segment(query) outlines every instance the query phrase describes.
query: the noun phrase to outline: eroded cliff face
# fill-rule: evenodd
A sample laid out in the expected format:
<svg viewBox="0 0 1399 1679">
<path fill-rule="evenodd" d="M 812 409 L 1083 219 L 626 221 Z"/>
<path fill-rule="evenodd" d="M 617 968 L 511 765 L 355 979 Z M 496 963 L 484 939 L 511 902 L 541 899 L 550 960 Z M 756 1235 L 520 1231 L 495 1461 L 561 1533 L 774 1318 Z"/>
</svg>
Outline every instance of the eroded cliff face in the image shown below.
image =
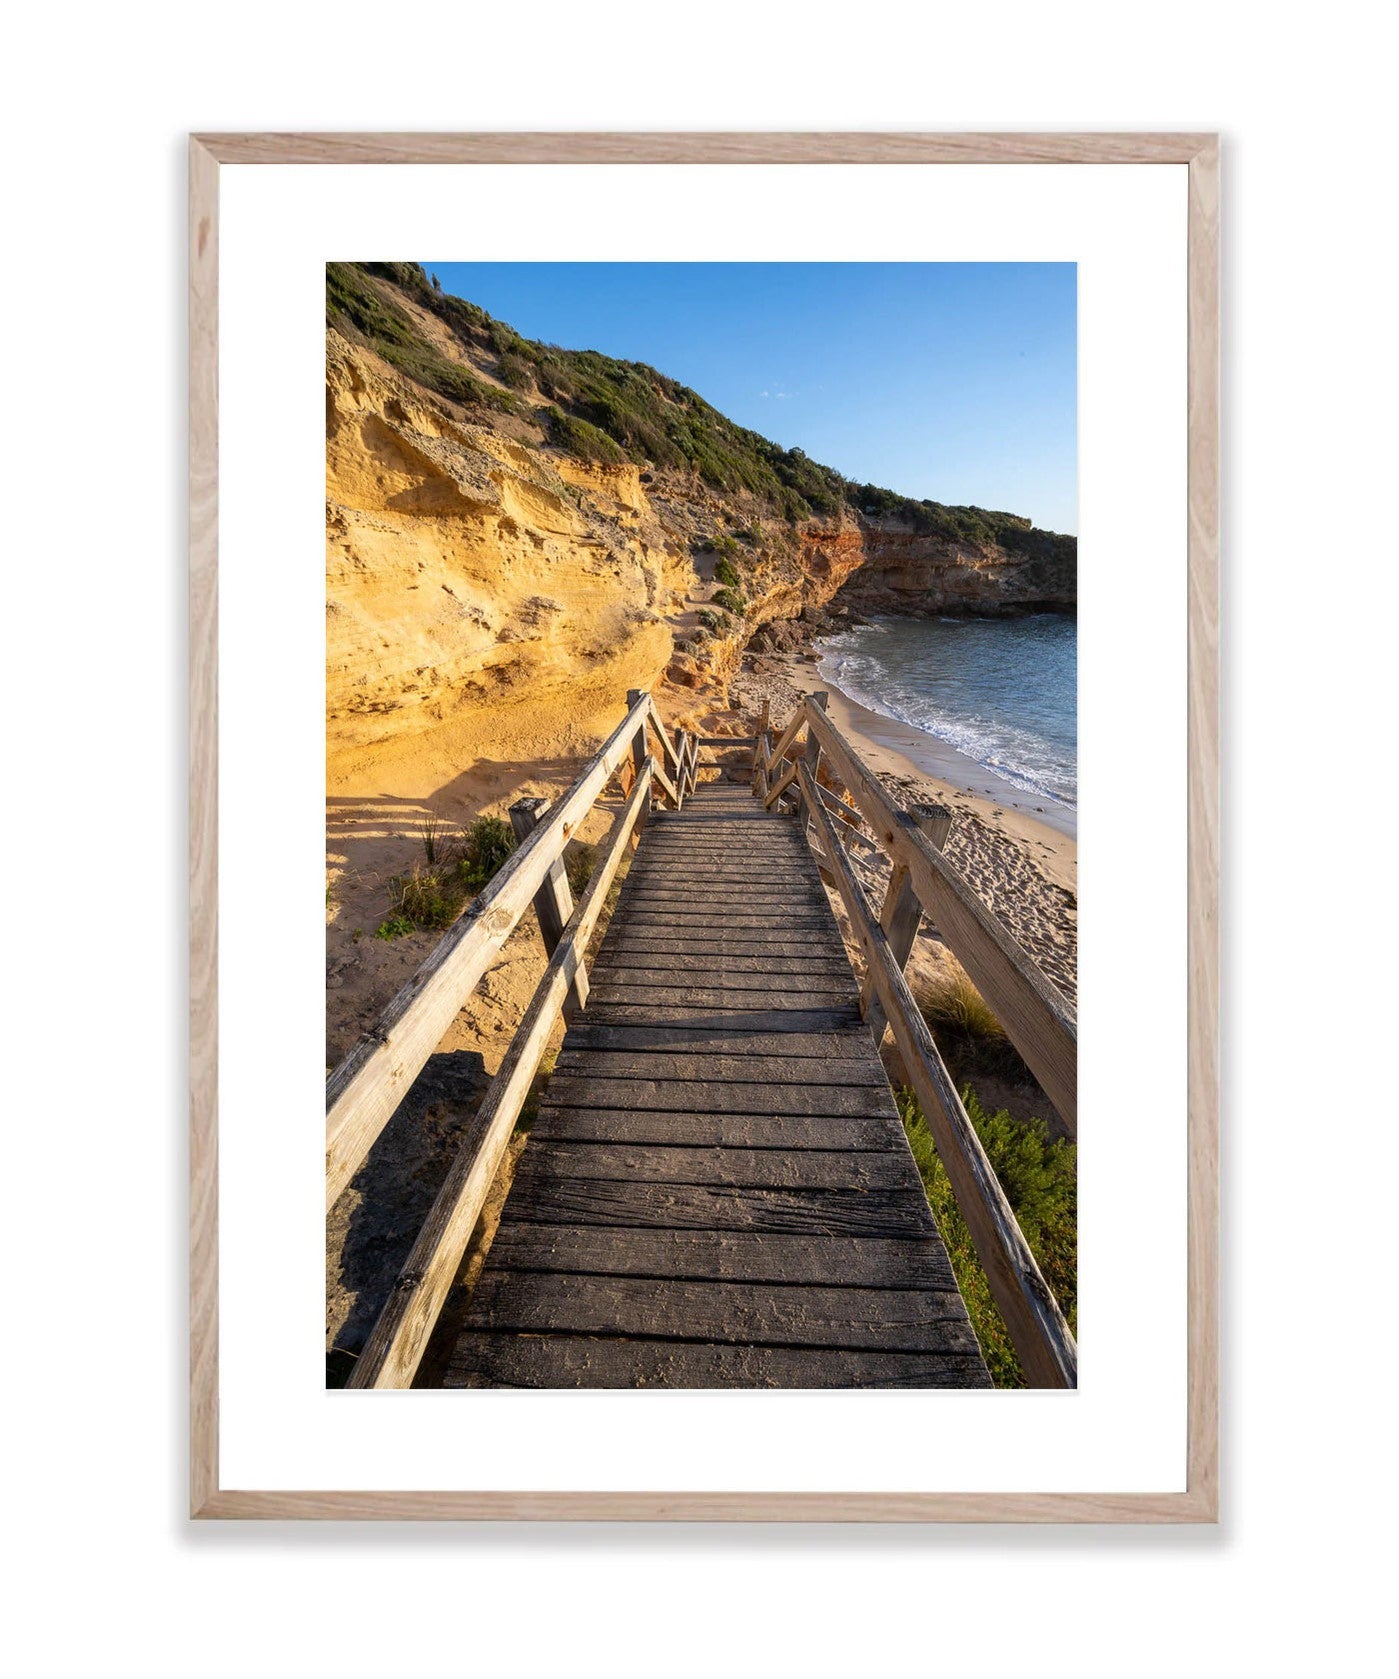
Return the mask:
<svg viewBox="0 0 1399 1679">
<path fill-rule="evenodd" d="M 554 458 L 497 430 L 454 419 L 446 406 L 332 332 L 327 362 L 327 748 L 331 772 L 410 737 L 448 730 L 455 759 L 496 750 L 503 739 L 547 742 L 552 749 L 597 737 L 629 687 L 652 687 L 672 654 L 672 631 L 666 615 L 690 574 L 689 560 L 651 512 L 635 467 L 597 468 Z"/>
<path fill-rule="evenodd" d="M 586 462 L 550 443 L 538 427 L 515 415 L 477 415 L 424 388 L 334 329 L 327 339 L 327 756 L 331 786 L 375 778 L 387 788 L 395 760 L 412 758 L 420 781 L 425 753 L 444 786 L 450 772 L 482 759 L 577 758 L 614 726 L 629 688 L 669 690 L 676 709 L 723 695 L 749 646 L 790 645 L 847 613 L 1006 612 L 1073 604 L 1072 542 L 1022 554 L 926 534 L 854 512 L 788 526 L 752 497 L 719 494 L 690 473 Z"/>
<path fill-rule="evenodd" d="M 1012 614 L 1036 610 L 1072 610 L 1076 602 L 1076 566 L 1071 545 L 1063 544 L 1054 552 L 1025 554 L 917 533 L 888 522 L 860 520 L 860 557 L 837 597 L 837 603 L 867 615 L 945 613 Z"/>
</svg>

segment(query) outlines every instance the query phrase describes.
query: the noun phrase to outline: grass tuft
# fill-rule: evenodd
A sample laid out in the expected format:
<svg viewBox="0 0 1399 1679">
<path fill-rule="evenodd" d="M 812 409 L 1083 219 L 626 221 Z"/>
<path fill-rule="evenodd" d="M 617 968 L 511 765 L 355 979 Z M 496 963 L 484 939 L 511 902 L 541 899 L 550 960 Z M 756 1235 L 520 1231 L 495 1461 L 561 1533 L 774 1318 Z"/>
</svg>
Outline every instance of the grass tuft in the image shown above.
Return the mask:
<svg viewBox="0 0 1399 1679">
<path fill-rule="evenodd" d="M 581 897 L 591 879 L 597 863 L 597 848 L 593 845 L 579 842 L 566 852 L 564 860 L 566 877 L 575 902 Z"/>
<path fill-rule="evenodd" d="M 426 860 L 429 866 L 435 866 L 445 859 L 438 854 L 442 851 L 446 824 L 443 819 L 434 811 L 429 811 L 424 818 L 421 833 L 422 842 Z"/>
<path fill-rule="evenodd" d="M 969 978 L 958 968 L 944 975 L 927 988 L 919 1000 L 922 1013 L 951 1072 L 958 1081 L 991 1074 L 1021 1083 L 1033 1083 L 1033 1078 L 996 1016 Z"/>
<path fill-rule="evenodd" d="M 516 839 L 509 823 L 497 817 L 483 815 L 476 818 L 461 836 L 461 854 L 456 865 L 463 887 L 472 892 L 481 890 L 516 849 Z"/>
<path fill-rule="evenodd" d="M 455 921 L 466 901 L 487 884 L 517 846 L 509 824 L 496 817 L 480 816 L 460 836 L 455 858 L 450 858 L 443 838 L 444 826 L 435 816 L 425 821 L 422 839 L 428 862 L 389 879 L 391 914 L 380 925 L 375 936 L 389 941 L 417 930 L 443 931 Z"/>
</svg>

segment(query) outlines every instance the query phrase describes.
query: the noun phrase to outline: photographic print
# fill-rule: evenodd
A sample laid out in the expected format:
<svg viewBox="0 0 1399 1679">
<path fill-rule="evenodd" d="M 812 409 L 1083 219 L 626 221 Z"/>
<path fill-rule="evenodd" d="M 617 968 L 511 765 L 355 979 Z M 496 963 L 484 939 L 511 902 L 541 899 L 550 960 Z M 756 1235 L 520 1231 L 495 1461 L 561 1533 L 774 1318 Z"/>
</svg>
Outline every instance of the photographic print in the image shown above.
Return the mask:
<svg viewBox="0 0 1399 1679">
<path fill-rule="evenodd" d="M 387 260 L 326 265 L 326 1384 L 332 1388 L 1075 1388 L 1077 1381 L 1077 269 L 1069 262 L 536 263 Z"/>
</svg>

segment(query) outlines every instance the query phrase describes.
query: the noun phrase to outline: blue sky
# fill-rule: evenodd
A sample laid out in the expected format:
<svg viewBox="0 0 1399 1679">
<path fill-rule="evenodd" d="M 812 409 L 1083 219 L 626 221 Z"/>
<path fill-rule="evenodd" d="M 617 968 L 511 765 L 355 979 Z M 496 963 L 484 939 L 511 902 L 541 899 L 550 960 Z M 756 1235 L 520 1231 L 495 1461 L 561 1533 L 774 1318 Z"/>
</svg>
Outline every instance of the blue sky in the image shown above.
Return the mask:
<svg viewBox="0 0 1399 1679">
<path fill-rule="evenodd" d="M 447 290 L 478 304 L 528 337 L 647 363 L 693 387 L 727 416 L 860 481 L 871 481 L 907 495 L 1018 513 L 1047 529 L 1076 533 L 1076 270 L 1073 264 L 572 264 L 438 263 L 425 263 Z"/>
</svg>

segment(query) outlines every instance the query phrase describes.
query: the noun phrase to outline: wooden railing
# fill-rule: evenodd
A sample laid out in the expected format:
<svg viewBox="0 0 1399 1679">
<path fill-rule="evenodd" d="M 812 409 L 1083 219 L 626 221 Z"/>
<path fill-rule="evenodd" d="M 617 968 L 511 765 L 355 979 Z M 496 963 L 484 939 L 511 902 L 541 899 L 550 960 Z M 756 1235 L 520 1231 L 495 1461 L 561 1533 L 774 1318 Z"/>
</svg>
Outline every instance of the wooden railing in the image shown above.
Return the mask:
<svg viewBox="0 0 1399 1679">
<path fill-rule="evenodd" d="M 753 789 L 767 808 L 794 808 L 825 875 L 839 891 L 867 967 L 861 1003 L 878 1040 L 888 1024 L 900 1062 L 925 1117 L 999 1309 L 1029 1381 L 1035 1386 L 1076 1386 L 1077 1357 L 1074 1339 L 1014 1216 L 903 973 L 925 911 L 978 988 L 1072 1135 L 1076 1129 L 1076 1020 L 1071 1006 L 978 898 L 941 851 L 949 812 L 904 812 L 826 715 L 824 693 L 804 698 L 774 745 L 765 712 L 754 751 Z M 878 922 L 872 914 L 846 849 L 850 844 L 887 854 L 893 870 Z M 854 798 L 854 810 L 820 781 L 823 775 Z"/>
<path fill-rule="evenodd" d="M 679 807 L 696 785 L 698 737 L 680 730 L 673 741 L 648 693 L 632 691 L 623 721 L 557 802 L 522 798 L 510 811 L 520 845 L 327 1081 L 326 1195 L 329 1209 L 346 1186 L 511 931 L 533 903 L 549 959 L 545 972 L 354 1371 L 349 1387 L 405 1387 L 410 1385 L 556 1021 L 587 1001 L 584 954 L 630 840 L 641 831 L 654 798 Z M 630 762 L 633 775 L 631 789 L 580 901 L 574 905 L 563 864 L 564 849 L 615 775 Z M 662 748 L 653 753 L 647 731 Z"/>
</svg>

